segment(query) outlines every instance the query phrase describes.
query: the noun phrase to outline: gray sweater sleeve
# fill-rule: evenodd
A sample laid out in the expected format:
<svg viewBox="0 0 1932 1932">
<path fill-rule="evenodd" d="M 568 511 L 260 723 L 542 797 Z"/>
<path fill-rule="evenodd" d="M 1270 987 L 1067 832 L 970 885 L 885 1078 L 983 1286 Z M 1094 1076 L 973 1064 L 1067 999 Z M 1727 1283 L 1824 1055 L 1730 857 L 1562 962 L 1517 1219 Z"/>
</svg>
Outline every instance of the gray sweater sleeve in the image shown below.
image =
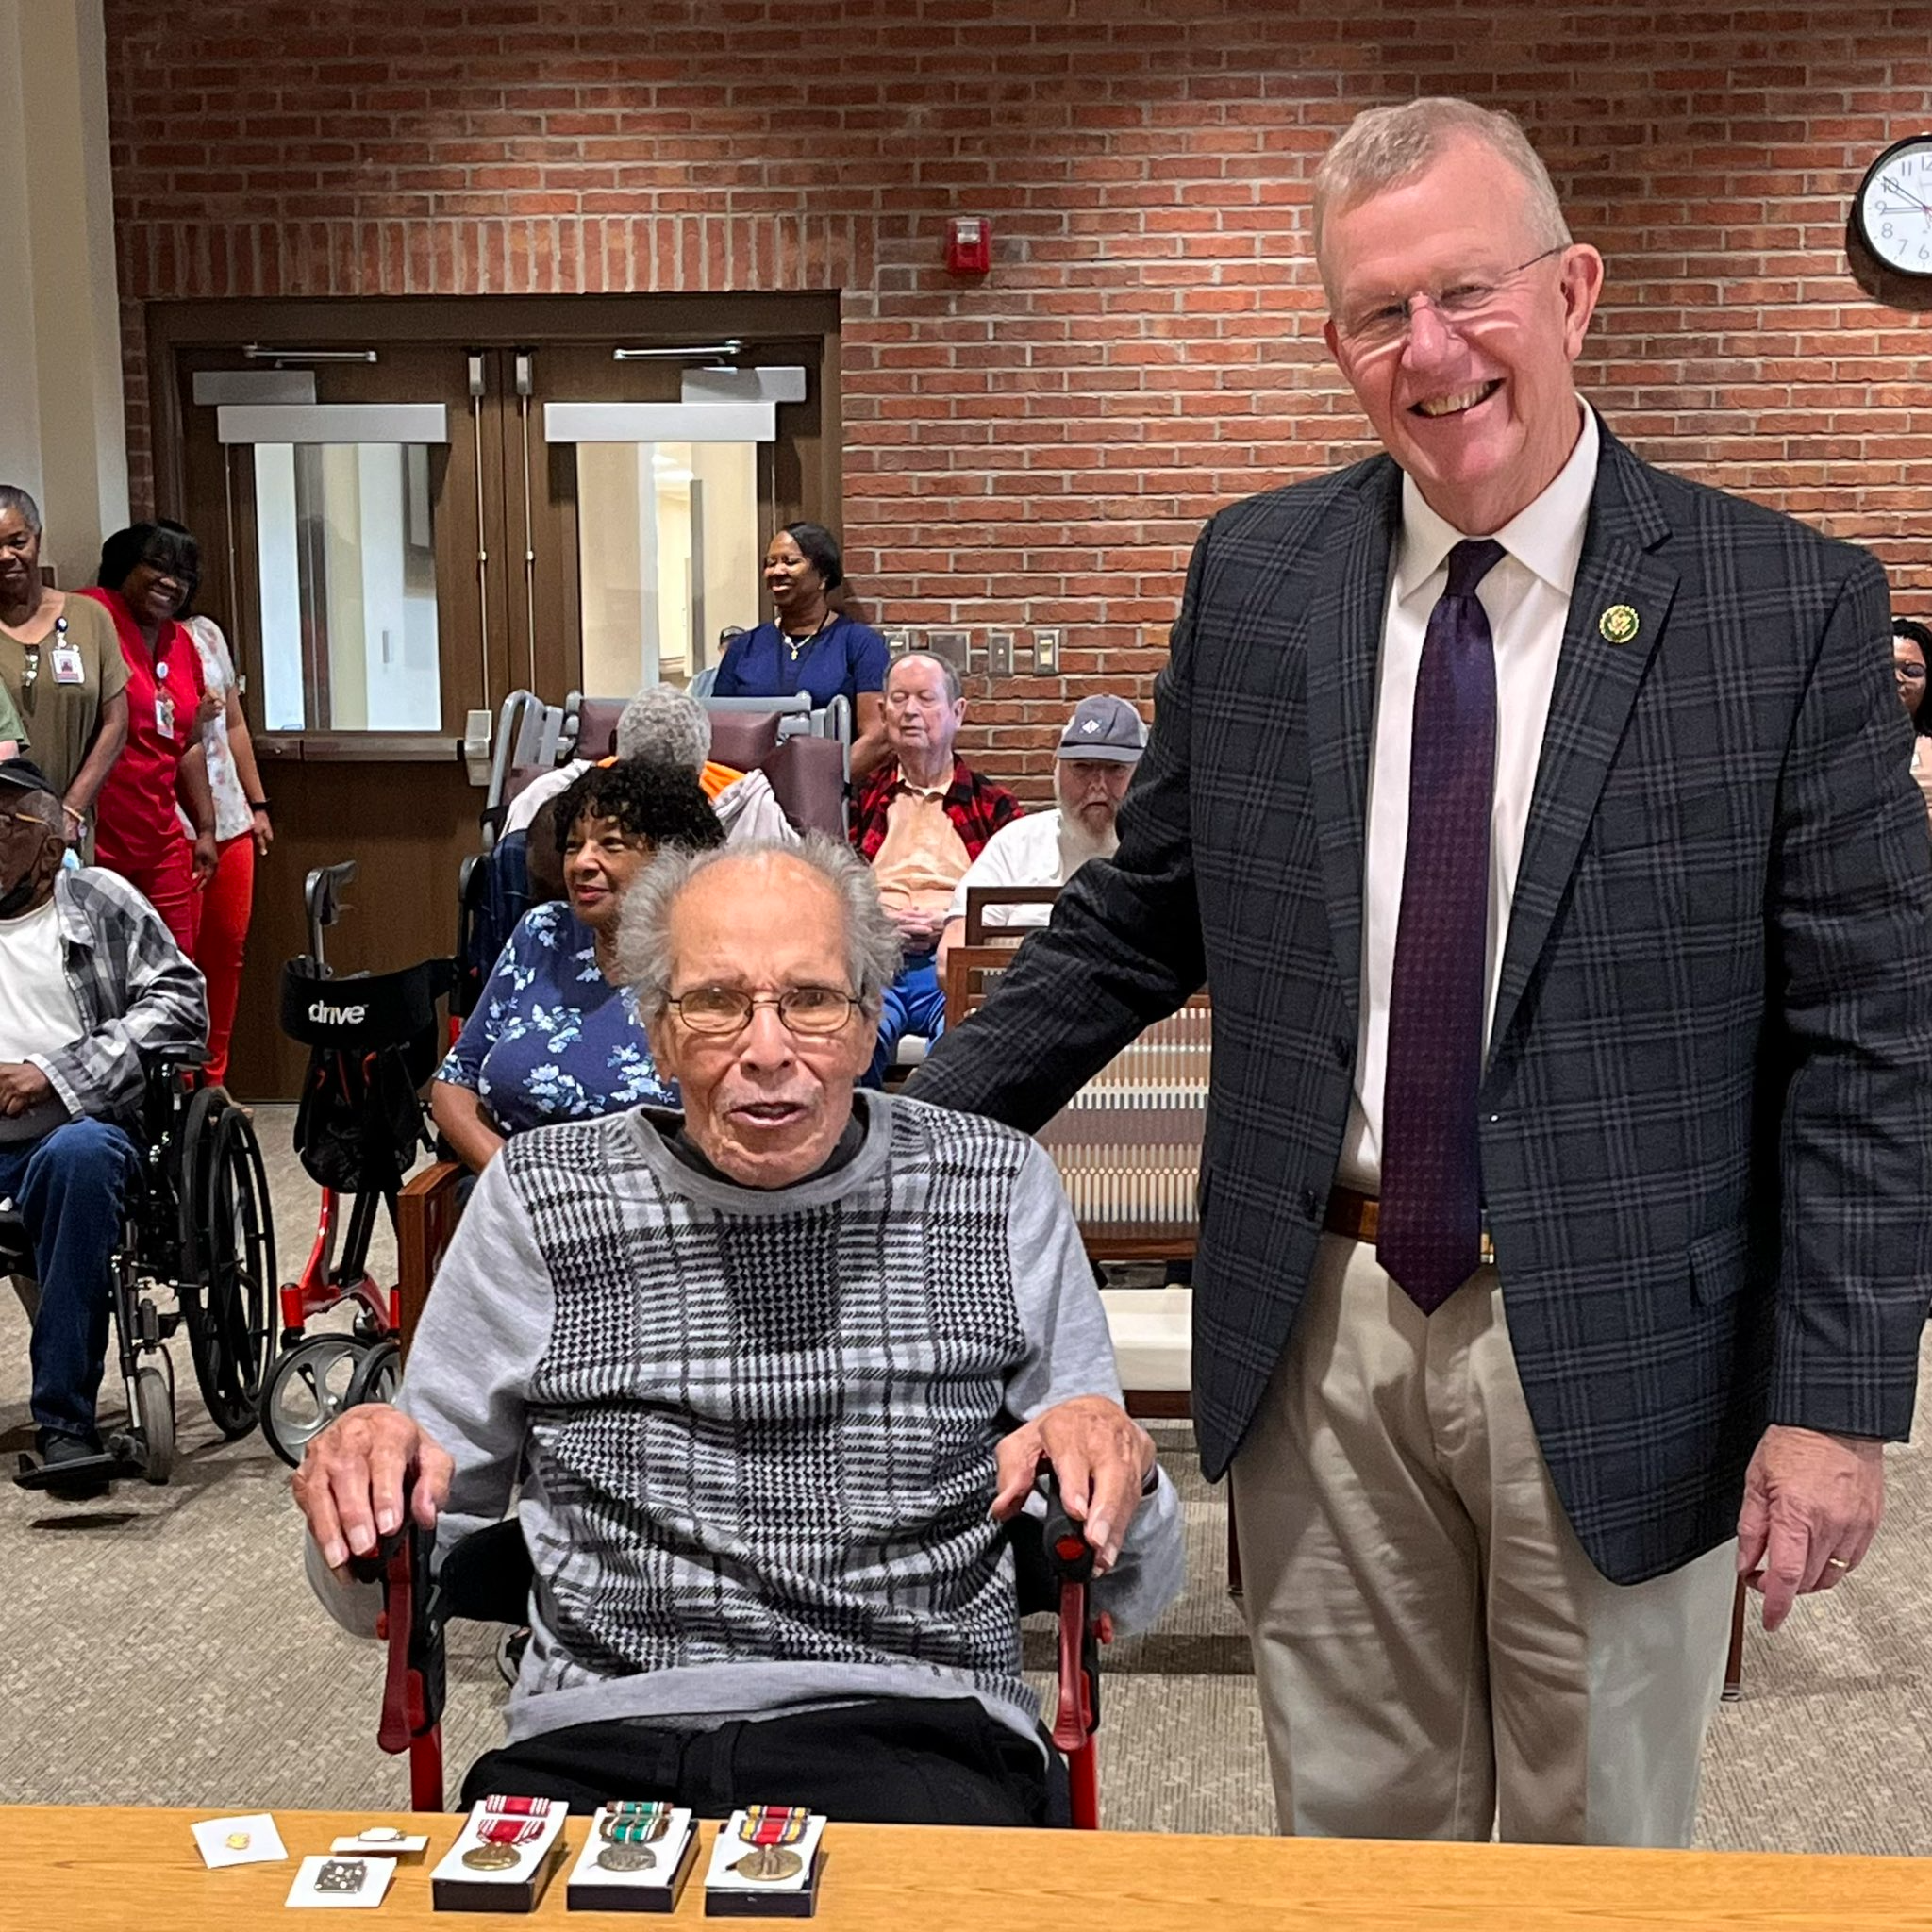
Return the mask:
<svg viewBox="0 0 1932 1932">
<path fill-rule="evenodd" d="M 1008 1234 L 1012 1275 L 1027 1341 L 1027 1355 L 1009 1379 L 1007 1403 L 1016 1422 L 1026 1421 L 1073 1397 L 1099 1394 L 1118 1403 L 1122 1395 L 1106 1316 L 1072 1209 L 1050 1158 L 1037 1143 L 1031 1143 L 1014 1190 Z M 1165 1472 L 1158 1472 L 1154 1492 L 1140 1501 L 1113 1570 L 1096 1586 L 1096 1601 L 1124 1630 L 1148 1627 L 1181 1591 L 1184 1571 L 1182 1525 L 1177 1496 Z"/>
<path fill-rule="evenodd" d="M 414 1336 L 396 1406 L 454 1458 L 456 1468 L 438 1528 L 439 1553 L 506 1515 L 518 1478 L 528 1382 L 550 1340 L 555 1306 L 554 1287 L 501 1155 L 483 1173 L 464 1210 Z M 311 1539 L 307 1539 L 307 1572 L 325 1607 L 346 1629 L 373 1636 L 379 1607 L 379 1586 L 343 1584 L 324 1565 Z"/>
</svg>

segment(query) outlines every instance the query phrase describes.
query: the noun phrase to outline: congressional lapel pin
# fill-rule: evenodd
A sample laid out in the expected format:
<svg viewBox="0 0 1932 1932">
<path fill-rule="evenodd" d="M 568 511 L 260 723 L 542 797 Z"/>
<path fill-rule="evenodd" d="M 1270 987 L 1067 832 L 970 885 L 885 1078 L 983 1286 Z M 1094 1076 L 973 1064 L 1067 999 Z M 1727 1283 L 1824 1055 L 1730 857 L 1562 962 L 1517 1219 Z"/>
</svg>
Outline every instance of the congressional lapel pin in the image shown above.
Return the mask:
<svg viewBox="0 0 1932 1932">
<path fill-rule="evenodd" d="M 1640 619 L 1637 610 L 1626 604 L 1617 604 L 1607 608 L 1600 617 L 1598 626 L 1601 637 L 1613 645 L 1626 644 L 1636 638 L 1640 629 Z"/>
</svg>

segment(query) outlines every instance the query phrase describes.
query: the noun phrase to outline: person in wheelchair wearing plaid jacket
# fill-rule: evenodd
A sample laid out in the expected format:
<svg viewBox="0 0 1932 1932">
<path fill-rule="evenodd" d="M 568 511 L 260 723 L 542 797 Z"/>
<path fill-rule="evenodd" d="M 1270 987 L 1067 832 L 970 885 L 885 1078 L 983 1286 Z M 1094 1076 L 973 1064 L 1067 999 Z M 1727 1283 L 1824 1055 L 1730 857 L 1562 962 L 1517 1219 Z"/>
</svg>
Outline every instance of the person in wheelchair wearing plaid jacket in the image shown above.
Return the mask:
<svg viewBox="0 0 1932 1932">
<path fill-rule="evenodd" d="M 530 1641 L 508 1707 L 508 1743 L 471 1768 L 464 1802 L 493 1791 L 595 1802 L 670 1796 L 710 1815 L 774 1796 L 853 1820 L 1030 1824 L 1057 1815 L 1052 1761 L 1022 1669 L 1017 1603 L 1002 1524 L 1023 1508 L 1046 1461 L 1099 1558 L 1098 1606 L 1130 1624 L 1150 1622 L 1180 1588 L 1180 1517 L 1148 1436 L 1123 1412 L 1105 1318 L 1068 1204 L 1041 1148 L 998 1124 L 874 1093 L 858 1093 L 898 937 L 861 862 L 828 841 L 746 848 L 660 858 L 626 900 L 619 955 L 659 1063 L 680 1082 L 683 1119 L 642 1109 L 518 1135 L 480 1177 L 416 1334 L 396 1407 L 354 1408 L 316 1439 L 295 1480 L 317 1591 L 346 1627 L 373 1630 L 378 1591 L 346 1574 L 411 1507 L 442 1548 L 516 1506 L 534 1569 Z"/>
<path fill-rule="evenodd" d="M 31 1407 L 41 1460 L 52 1472 L 75 1465 L 71 1482 L 52 1474 L 44 1487 L 64 1501 L 98 1494 L 107 1487 L 94 1415 L 109 1324 L 109 1262 L 122 1231 L 119 1212 L 139 1179 L 142 1156 L 127 1129 L 140 1116 L 146 1058 L 201 1049 L 208 1035 L 204 980 L 148 902 L 118 874 L 98 867 L 64 869 L 65 833 L 60 799 L 35 766 L 18 759 L 0 764 L 0 1202 L 9 1203 L 30 1241 L 39 1296 L 31 1341 Z"/>
</svg>

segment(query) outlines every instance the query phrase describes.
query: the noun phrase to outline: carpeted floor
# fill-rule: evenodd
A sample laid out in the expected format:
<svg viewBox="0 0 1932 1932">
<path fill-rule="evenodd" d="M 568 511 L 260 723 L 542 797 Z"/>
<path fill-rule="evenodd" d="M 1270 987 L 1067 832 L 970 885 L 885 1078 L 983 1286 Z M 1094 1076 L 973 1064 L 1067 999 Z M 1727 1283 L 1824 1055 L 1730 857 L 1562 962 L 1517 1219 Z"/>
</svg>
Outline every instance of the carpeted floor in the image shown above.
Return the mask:
<svg viewBox="0 0 1932 1932">
<path fill-rule="evenodd" d="M 122 1484 L 107 1501 L 66 1508 L 0 1483 L 0 1574 L 13 1636 L 0 1658 L 0 1786 L 10 1802 L 167 1803 L 232 1808 L 399 1806 L 408 1794 L 404 1770 L 374 1744 L 380 1652 L 340 1636 L 307 1594 L 285 1471 L 256 1436 L 225 1445 L 215 1437 L 194 1395 L 185 1347 L 176 1343 L 183 1460 L 167 1488 Z M 1707 1751 L 1702 1840 L 1716 1847 L 1912 1854 L 1932 1851 L 1932 1773 L 1924 1639 L 1932 1595 L 1923 1566 L 1932 1520 L 1932 1467 L 1920 1448 L 1894 1451 L 1889 1523 L 1869 1562 L 1847 1587 L 1806 1605 L 1774 1640 L 1751 1632 L 1744 1701 L 1720 1711 Z M 1103 1809 L 1111 1827 L 1257 1833 L 1274 1828 L 1261 1739 L 1239 1615 L 1224 1594 L 1224 1498 L 1201 1481 L 1186 1425 L 1162 1425 L 1163 1453 L 1187 1502 L 1191 1586 L 1161 1627 L 1111 1652 L 1104 1699 Z M 447 1750 L 452 1773 L 496 1740 L 497 1680 L 489 1632 L 459 1624 L 455 1631 Z M 262 1109 L 284 1274 L 295 1272 L 312 1236 L 313 1190 L 289 1155 L 290 1109 Z M 25 1320 L 10 1295 L 0 1291 L 0 1453 L 27 1441 Z M 375 1260 L 379 1277 L 392 1265 L 386 1233 Z"/>
</svg>

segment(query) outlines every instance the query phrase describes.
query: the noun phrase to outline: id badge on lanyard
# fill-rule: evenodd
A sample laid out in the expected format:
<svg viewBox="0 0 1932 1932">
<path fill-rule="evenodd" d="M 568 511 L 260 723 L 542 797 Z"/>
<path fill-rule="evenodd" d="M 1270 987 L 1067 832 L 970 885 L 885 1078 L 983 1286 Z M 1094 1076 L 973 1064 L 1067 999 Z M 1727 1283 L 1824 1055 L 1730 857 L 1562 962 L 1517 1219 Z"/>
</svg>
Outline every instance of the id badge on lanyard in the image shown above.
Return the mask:
<svg viewBox="0 0 1932 1932">
<path fill-rule="evenodd" d="M 175 706 L 172 696 L 159 682 L 168 676 L 168 664 L 164 659 L 156 663 L 157 687 L 155 704 L 157 730 L 160 736 L 172 741 L 175 738 Z"/>
<path fill-rule="evenodd" d="M 56 619 L 50 657 L 52 673 L 57 685 L 65 687 L 79 686 L 85 682 L 85 670 L 79 647 L 67 641 L 68 622 L 63 616 Z"/>
</svg>

